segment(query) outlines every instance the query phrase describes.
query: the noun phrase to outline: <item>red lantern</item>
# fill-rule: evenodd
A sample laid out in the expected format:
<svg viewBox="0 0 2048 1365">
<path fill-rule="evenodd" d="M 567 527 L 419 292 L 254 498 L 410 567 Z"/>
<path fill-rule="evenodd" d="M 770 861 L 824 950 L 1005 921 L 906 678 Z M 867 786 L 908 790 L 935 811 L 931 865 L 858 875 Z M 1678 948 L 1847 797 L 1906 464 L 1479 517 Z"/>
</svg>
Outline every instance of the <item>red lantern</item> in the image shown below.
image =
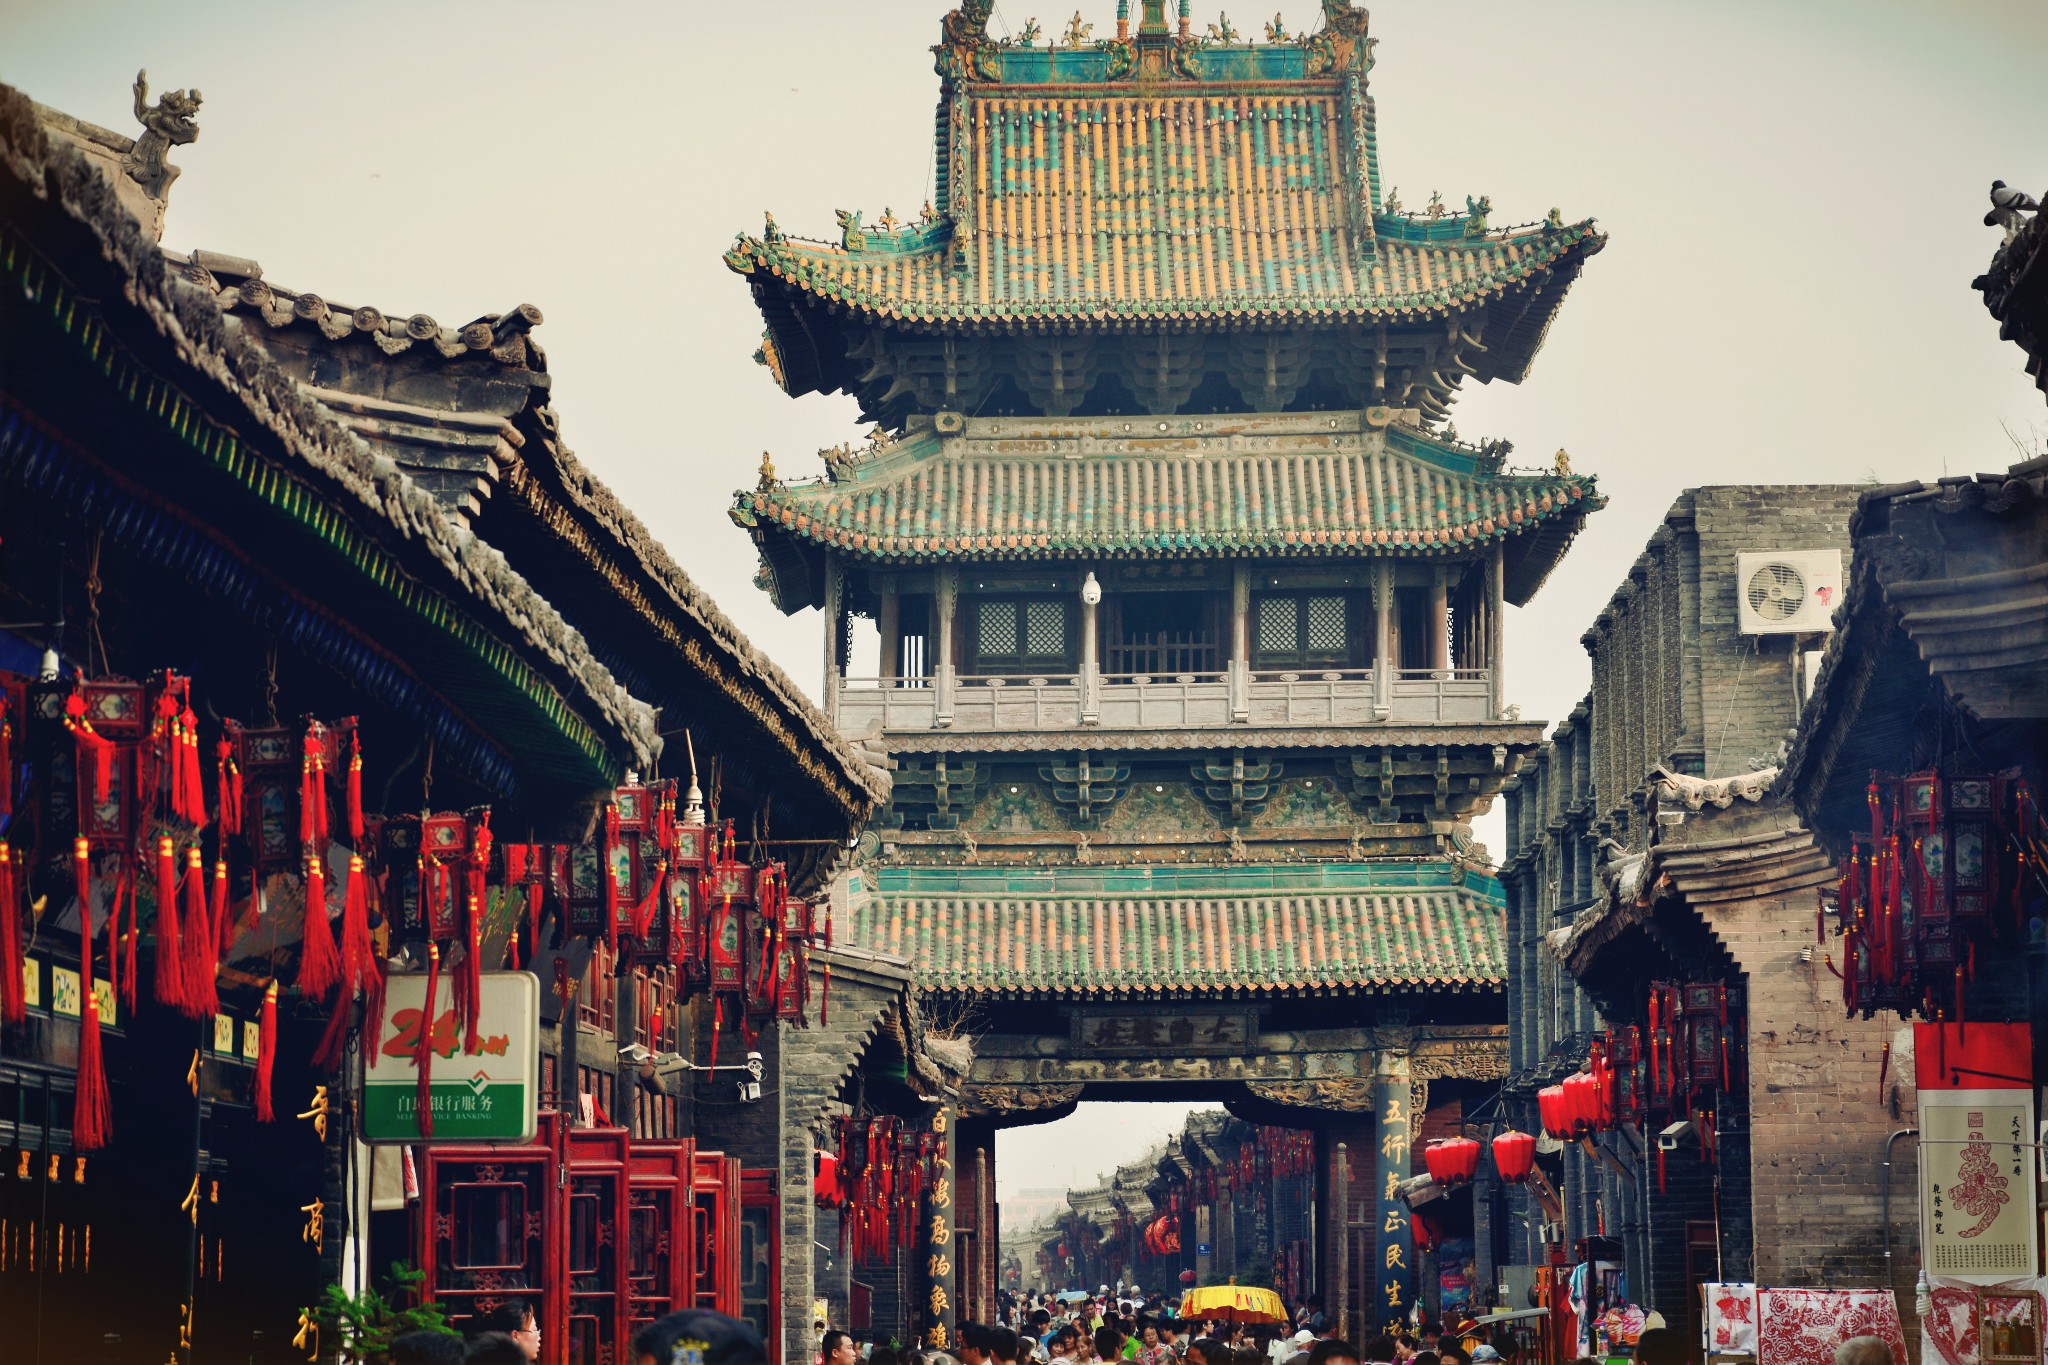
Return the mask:
<svg viewBox="0 0 2048 1365">
<path fill-rule="evenodd" d="M 1424 1162 L 1430 1176 L 1440 1185 L 1452 1185 L 1470 1182 L 1475 1174 L 1480 1155 L 1480 1143 L 1461 1136 L 1429 1143 L 1424 1152 Z"/>
<path fill-rule="evenodd" d="M 1571 1135 L 1585 1135 L 1600 1129 L 1601 1108 L 1598 1080 L 1592 1072 L 1582 1071 L 1567 1077 L 1562 1084 L 1563 1098 L 1563 1113 Z"/>
<path fill-rule="evenodd" d="M 1540 1117 L 1545 1134 L 1553 1138 L 1566 1139 L 1572 1136 L 1572 1126 L 1568 1112 L 1565 1090 L 1561 1084 L 1540 1088 L 1537 1095 Z"/>
<path fill-rule="evenodd" d="M 1497 1170 L 1504 1181 L 1519 1184 L 1527 1179 L 1533 1168 L 1535 1138 L 1530 1134 L 1511 1129 L 1494 1136 L 1492 1147 Z"/>
</svg>

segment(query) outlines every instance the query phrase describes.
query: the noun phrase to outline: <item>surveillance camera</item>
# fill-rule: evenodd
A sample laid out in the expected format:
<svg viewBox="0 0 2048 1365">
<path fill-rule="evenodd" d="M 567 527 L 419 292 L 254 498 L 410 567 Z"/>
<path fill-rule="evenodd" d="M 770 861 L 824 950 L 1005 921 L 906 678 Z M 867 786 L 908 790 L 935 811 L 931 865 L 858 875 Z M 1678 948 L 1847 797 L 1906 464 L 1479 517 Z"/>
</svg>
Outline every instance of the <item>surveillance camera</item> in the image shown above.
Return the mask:
<svg viewBox="0 0 2048 1365">
<path fill-rule="evenodd" d="M 764 1073 L 764 1066 L 762 1056 L 758 1051 L 749 1051 L 746 1055 L 746 1069 L 752 1083 L 758 1093 L 759 1083 Z"/>
<path fill-rule="evenodd" d="M 1694 1126 L 1690 1120 L 1680 1120 L 1663 1129 L 1658 1136 L 1658 1146 L 1660 1151 L 1669 1152 L 1676 1150 L 1681 1141 L 1693 1134 Z"/>
</svg>

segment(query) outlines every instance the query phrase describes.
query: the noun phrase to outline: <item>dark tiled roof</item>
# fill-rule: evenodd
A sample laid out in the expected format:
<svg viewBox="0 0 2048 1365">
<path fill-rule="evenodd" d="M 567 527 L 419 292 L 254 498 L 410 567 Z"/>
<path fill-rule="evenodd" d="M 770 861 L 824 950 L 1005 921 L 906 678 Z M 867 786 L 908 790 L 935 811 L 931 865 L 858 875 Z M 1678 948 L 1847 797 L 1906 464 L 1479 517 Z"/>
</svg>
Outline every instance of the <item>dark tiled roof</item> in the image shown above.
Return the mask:
<svg viewBox="0 0 2048 1365">
<path fill-rule="evenodd" d="M 1013 994 L 1114 993 L 1155 996 L 1203 992 L 1262 993 L 1443 986 L 1496 987 L 1506 979 L 1502 902 L 1497 882 L 1475 874 L 1455 885 L 1447 867 L 1424 864 L 1396 868 L 1308 866 L 1103 871 L 883 870 L 881 888 L 852 908 L 856 938 L 867 947 L 908 957 L 921 986 L 938 990 Z"/>
</svg>

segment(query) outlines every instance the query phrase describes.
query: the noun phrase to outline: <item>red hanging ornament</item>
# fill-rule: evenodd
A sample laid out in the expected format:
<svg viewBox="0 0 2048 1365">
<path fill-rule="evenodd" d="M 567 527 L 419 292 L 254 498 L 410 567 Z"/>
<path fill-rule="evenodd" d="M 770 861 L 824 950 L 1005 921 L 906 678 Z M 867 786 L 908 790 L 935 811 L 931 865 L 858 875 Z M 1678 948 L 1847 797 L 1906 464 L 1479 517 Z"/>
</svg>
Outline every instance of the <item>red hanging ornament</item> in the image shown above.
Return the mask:
<svg viewBox="0 0 2048 1365">
<path fill-rule="evenodd" d="M 91 869 L 89 840 L 81 836 L 74 841 L 74 869 L 81 929 L 80 954 L 81 1020 L 73 1121 L 73 1144 L 79 1152 L 101 1149 L 111 1135 L 110 1105 L 102 1055 L 99 1010 L 92 959 Z"/>
<path fill-rule="evenodd" d="M 306 864 L 302 951 L 297 984 L 302 995 L 311 1000 L 324 1000 L 332 993 L 341 977 L 341 963 L 327 908 L 324 855 L 317 851 L 307 855 Z"/>
<path fill-rule="evenodd" d="M 25 1017 L 24 968 L 25 963 L 20 906 L 11 847 L 4 839 L 0 839 L 0 1022 L 19 1025 Z M 0 692 L 0 708 L 4 708 L 5 694 Z M 0 770 L 0 778 L 5 778 L 5 772 Z"/>
<path fill-rule="evenodd" d="M 1504 1181 L 1519 1184 L 1528 1179 L 1533 1168 L 1536 1139 L 1530 1134 L 1511 1129 L 1494 1136 L 1492 1147 L 1497 1170 Z"/>
<path fill-rule="evenodd" d="M 14 774 L 13 748 L 14 728 L 12 696 L 4 686 L 0 686 L 0 816 L 8 816 L 13 812 Z"/>
<path fill-rule="evenodd" d="M 365 830 L 361 785 L 362 760 L 359 736 L 355 728 L 350 728 L 350 753 L 346 777 L 345 796 L 346 815 L 351 849 L 360 851 L 363 846 Z"/>
<path fill-rule="evenodd" d="M 259 1018 L 258 1053 L 252 1096 L 255 1117 L 259 1122 L 270 1123 L 275 1117 L 272 1100 L 272 1086 L 276 1049 L 278 988 L 273 978 L 266 987 Z"/>
<path fill-rule="evenodd" d="M 110 797 L 114 743 L 98 734 L 86 716 L 86 702 L 82 691 L 74 690 L 64 699 L 64 725 L 76 740 L 78 772 L 82 790 L 88 782 L 92 792 L 92 803 L 95 807 L 105 805 Z"/>
<path fill-rule="evenodd" d="M 220 833 L 224 836 L 239 835 L 243 832 L 243 792 L 241 771 L 235 757 L 234 744 L 224 735 L 216 744 L 217 790 L 217 820 Z"/>
<path fill-rule="evenodd" d="M 223 857 L 214 862 L 210 896 L 209 919 L 214 935 L 214 959 L 216 964 L 225 956 L 234 936 L 234 927 L 231 920 L 229 870 L 227 861 Z"/>
<path fill-rule="evenodd" d="M 175 849 L 171 836 L 159 837 L 156 851 L 155 878 L 157 897 L 156 951 L 154 987 L 157 1001 L 177 1011 L 184 1012 L 187 995 L 183 977 L 183 950 L 177 908 L 177 874 Z"/>
<path fill-rule="evenodd" d="M 440 958 L 438 946 L 430 943 L 428 947 L 428 969 L 425 995 L 419 1023 L 418 1039 L 415 1050 L 416 1082 L 416 1120 L 422 1137 L 432 1137 L 431 1073 L 437 1018 L 437 1000 L 440 971 Z"/>
<path fill-rule="evenodd" d="M 329 840 L 326 782 L 327 756 L 327 730 L 318 721 L 309 721 L 303 739 L 300 802 L 300 843 L 308 848 L 323 852 Z"/>
<path fill-rule="evenodd" d="M 207 910 L 203 858 L 197 845 L 188 848 L 184 887 L 185 911 L 181 947 L 184 952 L 181 973 L 186 999 L 186 1014 L 195 1019 L 209 1018 L 219 1010 L 216 982 L 218 964 L 214 933 Z"/>
</svg>

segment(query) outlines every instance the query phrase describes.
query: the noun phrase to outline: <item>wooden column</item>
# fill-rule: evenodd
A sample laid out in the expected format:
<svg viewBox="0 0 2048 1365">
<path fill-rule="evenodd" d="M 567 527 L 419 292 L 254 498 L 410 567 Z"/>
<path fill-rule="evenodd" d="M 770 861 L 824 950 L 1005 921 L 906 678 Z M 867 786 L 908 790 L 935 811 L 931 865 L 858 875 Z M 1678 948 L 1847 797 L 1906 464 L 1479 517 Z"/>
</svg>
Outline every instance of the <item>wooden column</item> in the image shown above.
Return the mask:
<svg viewBox="0 0 2048 1365">
<path fill-rule="evenodd" d="M 932 673 L 936 695 L 935 725 L 940 728 L 950 727 L 953 721 L 955 673 L 953 660 L 958 588 L 958 569 L 947 564 L 939 569 L 937 587 L 938 633 L 936 656 L 932 661 Z"/>
<path fill-rule="evenodd" d="M 1340 1339 L 1352 1340 L 1350 1292 L 1351 1279 L 1350 1240 L 1349 1144 L 1338 1142 L 1335 1146 L 1331 1175 L 1332 1204 L 1337 1222 L 1336 1252 L 1331 1285 L 1335 1291 L 1334 1300 L 1326 1308 L 1334 1317 Z"/>
<path fill-rule="evenodd" d="M 880 638 L 878 671 L 884 680 L 893 680 L 897 678 L 901 670 L 900 650 L 901 636 L 899 615 L 900 605 L 900 593 L 893 589 L 881 593 L 878 614 L 878 630 Z M 885 681 L 884 686 L 891 686 L 893 682 Z"/>
<path fill-rule="evenodd" d="M 1229 694 L 1232 722 L 1246 724 L 1249 720 L 1250 637 L 1249 608 L 1250 567 L 1241 562 L 1233 565 L 1229 669 Z"/>
<path fill-rule="evenodd" d="M 1486 663 L 1489 670 L 1490 703 L 1493 716 L 1498 718 L 1504 710 L 1504 548 L 1497 543 L 1492 549 L 1488 560 L 1486 599 L 1487 606 Z"/>
<path fill-rule="evenodd" d="M 1081 609 L 1081 648 L 1080 652 L 1081 724 L 1099 724 L 1100 676 L 1098 621 L 1099 604 L 1088 601 L 1084 586 Z"/>
<path fill-rule="evenodd" d="M 1396 609 L 1393 564 L 1383 557 L 1374 564 L 1373 595 L 1375 607 L 1375 710 L 1377 719 L 1386 720 L 1391 712 L 1391 684 L 1398 661 L 1395 657 L 1396 641 L 1394 626 Z"/>
<path fill-rule="evenodd" d="M 837 556 L 828 550 L 824 556 L 824 606 L 825 628 L 824 661 L 824 688 L 821 704 L 827 718 L 836 722 L 838 716 L 842 650 L 845 625 L 843 607 L 843 584 Z"/>
<path fill-rule="evenodd" d="M 1438 565 L 1433 571 L 1429 609 L 1429 629 L 1431 634 L 1429 658 L 1432 671 L 1440 674 L 1448 671 L 1451 666 L 1449 636 L 1448 588 L 1446 570 Z"/>
</svg>

